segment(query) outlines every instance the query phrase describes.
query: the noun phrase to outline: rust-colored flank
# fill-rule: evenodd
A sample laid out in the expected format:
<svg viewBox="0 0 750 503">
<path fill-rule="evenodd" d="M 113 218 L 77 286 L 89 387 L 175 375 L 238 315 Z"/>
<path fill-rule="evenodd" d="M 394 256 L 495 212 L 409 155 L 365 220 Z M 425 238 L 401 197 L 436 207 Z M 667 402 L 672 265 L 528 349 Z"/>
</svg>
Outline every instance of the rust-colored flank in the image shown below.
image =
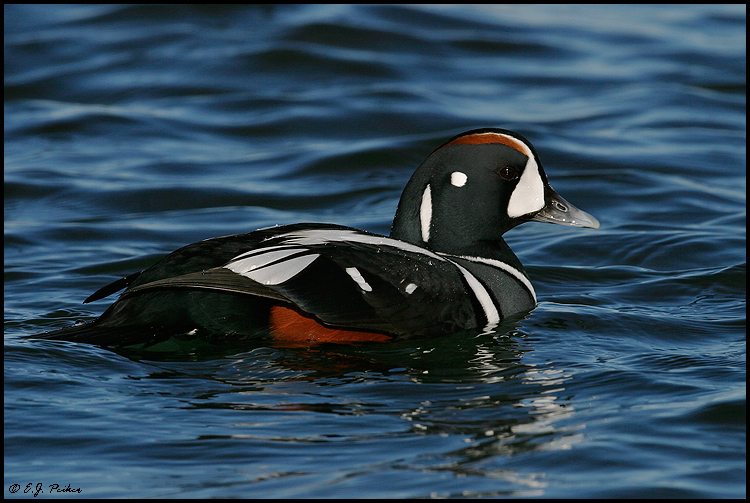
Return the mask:
<svg viewBox="0 0 750 503">
<path fill-rule="evenodd" d="M 272 306 L 269 319 L 271 334 L 277 342 L 288 345 L 302 346 L 307 345 L 326 343 L 389 342 L 393 337 L 384 334 L 369 332 L 330 328 L 323 325 L 314 319 L 303 315 L 292 309 L 281 306 Z"/>
</svg>

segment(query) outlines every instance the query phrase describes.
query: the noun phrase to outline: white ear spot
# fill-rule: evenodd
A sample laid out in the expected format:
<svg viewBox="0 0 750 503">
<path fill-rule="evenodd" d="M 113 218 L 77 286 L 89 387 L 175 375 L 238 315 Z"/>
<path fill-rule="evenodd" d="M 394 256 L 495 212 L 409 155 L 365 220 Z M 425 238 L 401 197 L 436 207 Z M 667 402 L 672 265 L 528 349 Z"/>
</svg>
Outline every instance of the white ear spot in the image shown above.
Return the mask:
<svg viewBox="0 0 750 503">
<path fill-rule="evenodd" d="M 432 213 L 431 190 L 430 185 L 428 184 L 423 194 L 420 209 L 420 216 L 421 234 L 423 242 L 428 242 L 430 237 L 430 228 Z"/>
<path fill-rule="evenodd" d="M 511 195 L 507 208 L 508 217 L 515 218 L 541 210 L 545 206 L 544 191 L 544 185 L 539 170 L 539 168 L 533 156 L 529 157 L 523 172 L 516 186 Z"/>
<path fill-rule="evenodd" d="M 412 294 L 417 288 L 417 285 L 413 283 L 409 283 L 405 288 L 405 292 L 408 294 Z"/>
<path fill-rule="evenodd" d="M 464 186 L 467 181 L 467 175 L 461 172 L 456 171 L 451 174 L 451 184 L 456 187 L 460 187 Z"/>
<path fill-rule="evenodd" d="M 344 269 L 352 278 L 358 285 L 362 290 L 367 292 L 372 291 L 372 287 L 366 281 L 356 267 L 351 267 Z"/>
</svg>

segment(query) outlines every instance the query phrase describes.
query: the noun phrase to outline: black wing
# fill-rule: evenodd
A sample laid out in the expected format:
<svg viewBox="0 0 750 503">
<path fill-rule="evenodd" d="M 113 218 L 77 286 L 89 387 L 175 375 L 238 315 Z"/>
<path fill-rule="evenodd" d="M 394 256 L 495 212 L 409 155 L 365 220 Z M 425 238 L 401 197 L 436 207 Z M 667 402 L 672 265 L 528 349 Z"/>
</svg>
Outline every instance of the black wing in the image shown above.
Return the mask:
<svg viewBox="0 0 750 503">
<path fill-rule="evenodd" d="M 294 231 L 264 241 L 262 246 L 238 256 L 221 267 L 158 280 L 132 287 L 123 294 L 123 302 L 129 297 L 165 289 L 192 289 L 254 296 L 290 304 L 333 327 L 376 331 L 403 336 L 415 336 L 451 332 L 476 326 L 484 320 L 476 315 L 477 302 L 463 275 L 455 264 L 439 256 L 384 237 L 340 227 L 301 230 L 306 239 L 296 240 Z"/>
<path fill-rule="evenodd" d="M 487 321 L 476 295 L 476 286 L 467 284 L 466 274 L 453 262 L 431 252 L 403 242 L 345 227 L 319 224 L 297 224 L 260 230 L 248 234 L 209 239 L 177 250 L 150 268 L 117 281 L 101 289 L 90 298 L 100 298 L 127 286 L 121 297 L 95 322 L 44 334 L 40 337 L 119 345 L 158 341 L 174 333 L 221 334 L 228 336 L 248 336 L 267 325 L 269 307 L 274 304 L 290 304 L 332 327 L 382 332 L 403 337 L 437 335 L 475 327 Z"/>
</svg>

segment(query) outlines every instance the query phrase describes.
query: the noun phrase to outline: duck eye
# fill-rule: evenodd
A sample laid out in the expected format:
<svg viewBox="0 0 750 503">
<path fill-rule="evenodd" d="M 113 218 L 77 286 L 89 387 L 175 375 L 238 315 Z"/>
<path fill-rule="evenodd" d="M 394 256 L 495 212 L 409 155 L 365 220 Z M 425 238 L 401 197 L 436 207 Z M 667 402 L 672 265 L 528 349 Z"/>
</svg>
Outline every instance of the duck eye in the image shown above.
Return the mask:
<svg viewBox="0 0 750 503">
<path fill-rule="evenodd" d="M 503 179 L 508 180 L 513 180 L 519 177 L 518 171 L 515 167 L 507 166 L 506 167 L 502 167 L 497 170 L 497 172 Z"/>
</svg>

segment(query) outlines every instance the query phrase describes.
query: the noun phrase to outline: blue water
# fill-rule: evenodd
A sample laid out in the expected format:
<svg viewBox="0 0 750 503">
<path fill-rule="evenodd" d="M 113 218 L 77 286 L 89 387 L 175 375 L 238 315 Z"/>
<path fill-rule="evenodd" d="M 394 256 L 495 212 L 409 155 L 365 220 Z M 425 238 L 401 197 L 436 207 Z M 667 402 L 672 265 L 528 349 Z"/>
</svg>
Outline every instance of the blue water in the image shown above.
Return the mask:
<svg viewBox="0 0 750 503">
<path fill-rule="evenodd" d="M 278 6 L 26 6 L 4 8 L 5 88 L 5 293 L 4 496 L 139 497 L 739 497 L 746 496 L 746 6 Z M 196 240 L 293 222 L 332 222 L 387 234 L 401 190 L 415 167 L 441 142 L 463 130 L 492 126 L 518 130 L 535 144 L 554 189 L 602 222 L 599 231 L 529 223 L 509 232 L 507 240 L 529 271 L 541 303 L 525 318 L 490 335 L 459 334 L 431 341 L 310 349 L 255 346 L 220 353 L 129 354 L 76 343 L 21 338 L 100 315 L 112 299 L 81 305 L 95 289 Z"/>
</svg>

